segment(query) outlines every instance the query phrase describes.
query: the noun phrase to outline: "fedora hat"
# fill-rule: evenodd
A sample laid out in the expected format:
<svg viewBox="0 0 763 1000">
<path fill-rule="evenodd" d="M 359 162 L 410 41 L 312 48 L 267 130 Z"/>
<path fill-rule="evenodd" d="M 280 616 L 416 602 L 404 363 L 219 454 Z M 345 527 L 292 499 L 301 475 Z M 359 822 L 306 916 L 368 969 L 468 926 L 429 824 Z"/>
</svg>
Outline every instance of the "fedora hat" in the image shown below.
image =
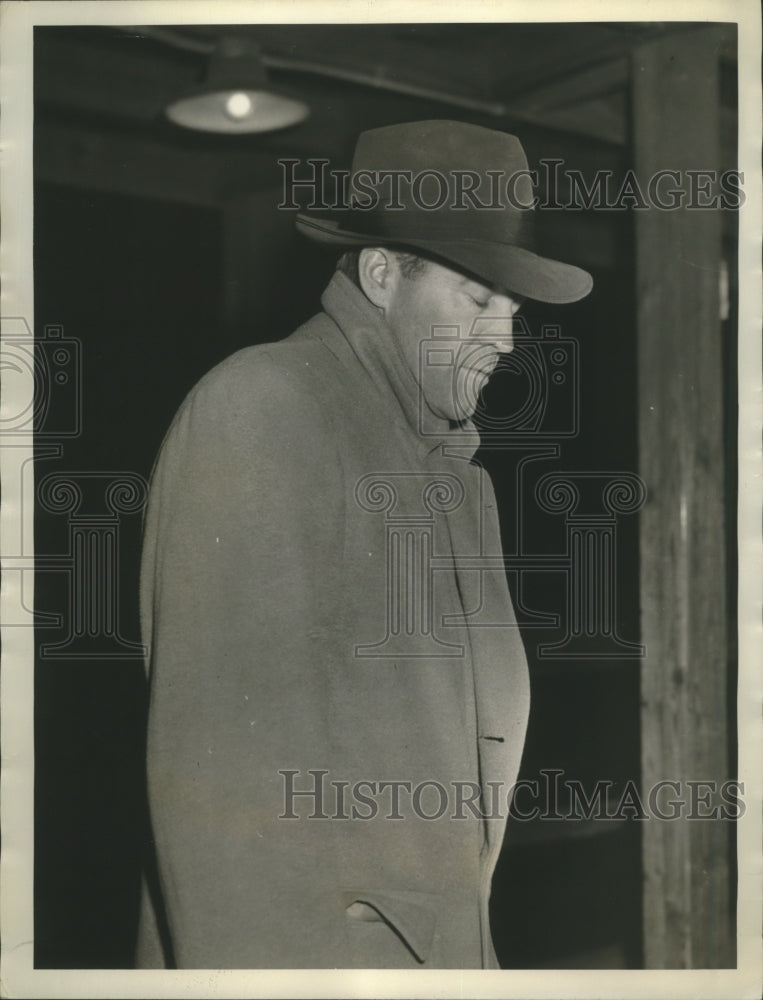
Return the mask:
<svg viewBox="0 0 763 1000">
<path fill-rule="evenodd" d="M 418 250 L 466 272 L 486 283 L 528 298 L 551 303 L 575 302 L 588 294 L 594 284 L 590 274 L 578 267 L 542 256 L 536 250 L 532 184 L 525 153 L 519 140 L 510 134 L 456 121 L 436 120 L 393 125 L 364 132 L 358 138 L 349 178 L 354 197 L 346 204 L 324 213 L 300 211 L 295 219 L 298 230 L 316 242 L 345 248 L 389 245 Z"/>
</svg>

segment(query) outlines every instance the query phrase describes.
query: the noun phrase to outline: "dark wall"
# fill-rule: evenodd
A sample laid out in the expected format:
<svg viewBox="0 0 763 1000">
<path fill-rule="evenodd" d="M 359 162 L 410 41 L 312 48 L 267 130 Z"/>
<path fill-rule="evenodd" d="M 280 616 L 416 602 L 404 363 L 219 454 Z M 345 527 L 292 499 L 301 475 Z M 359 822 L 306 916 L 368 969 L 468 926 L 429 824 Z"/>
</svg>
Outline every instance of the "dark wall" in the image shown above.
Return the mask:
<svg viewBox="0 0 763 1000">
<path fill-rule="evenodd" d="M 497 955 L 504 968 L 551 968 L 638 967 L 642 964 L 640 827 L 629 808 L 620 809 L 629 788 L 640 788 L 639 657 L 612 653 L 603 656 L 596 640 L 584 640 L 569 656 L 549 657 L 546 647 L 564 639 L 569 617 L 566 571 L 547 570 L 528 574 L 519 593 L 517 577 L 508 579 L 518 608 L 523 604 L 535 614 L 560 615 L 560 625 L 545 627 L 518 611 L 531 672 L 532 708 L 519 782 L 535 782 L 540 794 L 518 797 L 523 813 L 538 801 L 543 817 L 529 821 L 512 817 L 494 881 L 492 915 Z M 580 304 L 558 308 L 529 303 L 523 311 L 532 336 L 542 341 L 544 326 L 558 326 L 563 339 L 576 344 L 579 412 L 576 433 L 557 437 L 558 452 L 533 461 L 525 470 L 527 485 L 517 496 L 522 513 L 519 539 L 511 532 L 518 466 L 510 451 L 483 446 L 478 454 L 493 478 L 501 516 L 505 551 L 557 555 L 566 551 L 565 516 L 541 510 L 534 489 L 545 474 L 558 474 L 581 487 L 581 508 L 601 517 L 601 482 L 637 470 L 635 358 L 636 353 L 628 223 L 617 229 L 617 253 L 611 269 L 594 271 L 594 292 Z M 618 517 L 615 532 L 616 567 L 612 582 L 616 612 L 614 633 L 625 642 L 639 642 L 637 515 Z M 566 818 L 576 806 L 565 788 L 576 780 L 590 798 L 599 782 L 606 786 L 607 812 L 616 818 L 589 822 Z M 486 391 L 486 415 L 500 413 L 513 387 L 496 381 Z M 584 474 L 591 474 L 588 493 Z M 573 404 L 571 390 L 564 407 Z"/>
<path fill-rule="evenodd" d="M 84 491 L 79 509 L 56 513 L 38 504 L 35 529 L 38 564 L 57 557 L 71 567 L 71 530 L 109 515 L 104 490 L 122 472 L 147 478 L 160 441 L 183 395 L 203 372 L 230 351 L 219 322 L 220 266 L 220 223 L 216 212 L 40 185 L 35 199 L 35 333 L 44 341 L 46 326 L 61 326 L 64 339 L 77 341 L 81 365 L 64 386 L 71 408 L 79 389 L 82 406 L 79 434 L 58 439 L 61 424 L 49 423 L 38 439 L 37 488 L 51 475 L 60 475 Z M 75 581 L 61 568 L 37 570 L 37 612 L 62 614 L 62 627 L 38 627 L 35 696 L 35 964 L 44 967 L 129 967 L 132 961 L 139 883 L 139 854 L 144 832 L 142 771 L 144 690 L 142 661 L 124 643 L 140 641 L 136 599 L 142 521 L 139 511 L 119 516 L 117 558 L 106 570 L 119 587 L 117 630 L 122 643 L 70 635 Z M 62 446 L 60 457 L 46 457 L 45 448 L 58 441 Z M 69 643 L 65 649 L 44 648 Z"/>
</svg>

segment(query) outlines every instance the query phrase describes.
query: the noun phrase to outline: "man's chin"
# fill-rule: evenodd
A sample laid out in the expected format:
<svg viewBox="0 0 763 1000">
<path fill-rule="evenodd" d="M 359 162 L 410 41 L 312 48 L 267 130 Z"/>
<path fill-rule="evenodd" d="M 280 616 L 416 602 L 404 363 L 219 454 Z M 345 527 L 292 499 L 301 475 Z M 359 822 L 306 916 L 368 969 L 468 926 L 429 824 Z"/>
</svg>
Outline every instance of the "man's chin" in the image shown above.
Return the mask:
<svg viewBox="0 0 763 1000">
<path fill-rule="evenodd" d="M 456 384 L 450 383 L 447 388 L 441 386 L 439 392 L 423 392 L 423 398 L 428 409 L 435 417 L 457 425 L 471 420 L 479 405 L 481 393 L 488 380 L 487 376 L 482 373 L 472 371 L 462 374 Z"/>
<path fill-rule="evenodd" d="M 453 429 L 472 420 L 476 407 L 458 406 L 451 404 L 450 406 L 434 407 L 430 406 L 430 409 L 437 418 L 447 420 Z"/>
</svg>

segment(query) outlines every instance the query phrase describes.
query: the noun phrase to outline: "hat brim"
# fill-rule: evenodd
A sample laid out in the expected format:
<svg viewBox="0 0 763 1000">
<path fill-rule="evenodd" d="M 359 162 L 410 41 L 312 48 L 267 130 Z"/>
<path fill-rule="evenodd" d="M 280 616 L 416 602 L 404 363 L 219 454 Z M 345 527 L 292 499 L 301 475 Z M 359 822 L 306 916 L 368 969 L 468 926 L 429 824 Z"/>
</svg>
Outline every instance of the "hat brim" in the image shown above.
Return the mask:
<svg viewBox="0 0 763 1000">
<path fill-rule="evenodd" d="M 336 220 L 320 219 L 298 213 L 296 217 L 297 229 L 307 237 L 319 243 L 341 247 L 381 246 L 385 245 L 406 246 L 426 251 L 492 284 L 534 300 L 548 303 L 559 304 L 576 302 L 588 295 L 593 286 L 593 277 L 582 268 L 544 257 L 522 247 L 498 242 L 469 240 L 448 241 L 427 239 L 384 237 L 343 229 Z"/>
</svg>

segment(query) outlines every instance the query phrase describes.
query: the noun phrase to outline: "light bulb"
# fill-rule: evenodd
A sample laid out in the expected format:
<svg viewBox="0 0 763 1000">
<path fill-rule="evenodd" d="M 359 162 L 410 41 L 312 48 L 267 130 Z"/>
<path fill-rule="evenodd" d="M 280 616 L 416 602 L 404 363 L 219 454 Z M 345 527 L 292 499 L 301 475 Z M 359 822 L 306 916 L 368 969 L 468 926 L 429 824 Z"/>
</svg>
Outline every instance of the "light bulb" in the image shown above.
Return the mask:
<svg viewBox="0 0 763 1000">
<path fill-rule="evenodd" d="M 225 100 L 225 112 L 232 120 L 241 120 L 247 117 L 251 114 L 253 107 L 253 103 L 249 95 L 243 92 L 234 92 Z"/>
</svg>

